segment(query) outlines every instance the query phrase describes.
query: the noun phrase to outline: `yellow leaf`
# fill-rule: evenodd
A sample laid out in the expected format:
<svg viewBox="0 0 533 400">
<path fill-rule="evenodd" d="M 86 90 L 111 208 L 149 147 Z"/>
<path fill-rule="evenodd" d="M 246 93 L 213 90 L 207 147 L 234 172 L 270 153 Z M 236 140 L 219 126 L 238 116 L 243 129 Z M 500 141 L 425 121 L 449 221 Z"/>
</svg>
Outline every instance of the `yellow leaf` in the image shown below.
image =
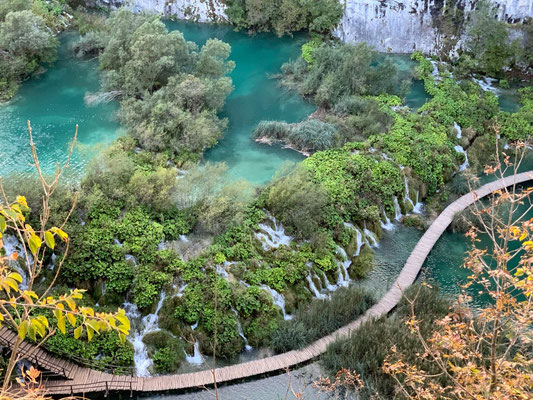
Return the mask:
<svg viewBox="0 0 533 400">
<path fill-rule="evenodd" d="M 94 332 L 90 325 L 87 325 L 86 327 L 87 331 L 88 341 L 91 341 L 93 336 Z"/>
<path fill-rule="evenodd" d="M 18 330 L 18 334 L 19 338 L 23 340 L 25 338 L 28 331 L 29 326 L 29 322 L 26 320 L 20 323 Z"/>
<path fill-rule="evenodd" d="M 6 222 L 4 217 L 0 215 L 0 232 L 4 232 L 7 226 Z"/>
<path fill-rule="evenodd" d="M 58 319 L 57 324 L 58 328 L 61 332 L 61 333 L 65 334 L 66 333 L 65 318 L 66 317 L 62 316 Z"/>
<path fill-rule="evenodd" d="M 17 196 L 16 200 L 17 202 L 18 203 L 23 206 L 27 208 L 28 207 L 26 199 L 24 196 Z"/>
<path fill-rule="evenodd" d="M 62 240 L 66 242 L 68 238 L 67 232 L 66 234 L 62 229 L 55 227 L 53 227 L 49 230 L 52 232 L 58 235 Z"/>
<path fill-rule="evenodd" d="M 22 282 L 22 278 L 20 274 L 15 272 L 8 274 L 8 277 L 13 279 L 19 282 L 20 283 Z"/>
<path fill-rule="evenodd" d="M 78 327 L 74 329 L 74 338 L 77 339 L 81 336 L 82 330 L 83 329 L 81 325 L 79 326 Z"/>
<path fill-rule="evenodd" d="M 64 300 L 72 311 L 75 311 L 76 309 L 76 304 L 72 298 L 68 297 L 64 299 Z"/>
<path fill-rule="evenodd" d="M 75 316 L 73 314 L 69 313 L 67 313 L 67 317 L 69 321 L 73 328 L 74 327 L 75 327 L 77 322 Z"/>
<path fill-rule="evenodd" d="M 53 250 L 55 246 L 55 242 L 54 235 L 49 231 L 45 231 L 44 233 L 44 237 L 46 245 L 51 249 Z"/>
<path fill-rule="evenodd" d="M 35 235 L 31 235 L 30 238 L 28 242 L 31 252 L 35 255 L 41 247 L 42 243 L 41 239 L 37 236 Z"/>
</svg>

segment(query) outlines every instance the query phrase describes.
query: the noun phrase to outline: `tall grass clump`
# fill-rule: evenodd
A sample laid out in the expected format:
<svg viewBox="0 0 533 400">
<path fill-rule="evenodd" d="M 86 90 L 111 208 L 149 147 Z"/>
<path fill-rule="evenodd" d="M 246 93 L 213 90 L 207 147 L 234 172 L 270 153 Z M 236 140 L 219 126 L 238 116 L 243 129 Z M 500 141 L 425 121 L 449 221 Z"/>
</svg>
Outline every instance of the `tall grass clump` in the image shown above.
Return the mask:
<svg viewBox="0 0 533 400">
<path fill-rule="evenodd" d="M 362 314 L 375 303 L 373 296 L 365 289 L 358 287 L 351 287 L 347 288 L 341 288 L 331 295 L 331 299 L 327 300 L 323 299 L 315 299 L 308 305 L 297 310 L 292 320 L 284 321 L 274 333 L 272 337 L 272 346 L 275 351 L 279 353 L 302 348 L 314 341 L 319 339 L 331 333 L 352 321 Z"/>
<path fill-rule="evenodd" d="M 403 298 L 394 314 L 390 316 L 367 322 L 345 339 L 338 340 L 331 344 L 320 360 L 329 376 L 333 376 L 342 368 L 353 370 L 360 374 L 365 383 L 365 389 L 360 393 L 361 399 L 369 399 L 377 392 L 383 398 L 394 398 L 396 385 L 393 377 L 384 373 L 382 368 L 385 357 L 391 352 L 391 348 L 395 345 L 399 352 L 406 354 L 413 360 L 417 358 L 417 353 L 424 352 L 416 336 L 410 333 L 405 321 L 410 315 L 409 303 Z M 438 289 L 425 286 L 415 285 L 406 292 L 406 297 L 412 299 L 418 293 L 415 309 L 417 317 L 421 322 L 421 332 L 427 338 L 434 329 L 433 322 L 447 314 L 451 303 L 439 293 Z M 431 366 L 427 366 L 427 371 L 431 371 Z"/>
</svg>

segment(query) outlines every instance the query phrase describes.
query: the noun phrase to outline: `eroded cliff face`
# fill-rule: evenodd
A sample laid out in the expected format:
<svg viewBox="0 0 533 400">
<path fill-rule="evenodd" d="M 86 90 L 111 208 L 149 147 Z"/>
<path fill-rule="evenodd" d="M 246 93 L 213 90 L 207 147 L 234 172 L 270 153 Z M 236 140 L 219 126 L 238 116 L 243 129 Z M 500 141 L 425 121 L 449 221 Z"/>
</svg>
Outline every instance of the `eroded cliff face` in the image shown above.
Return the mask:
<svg viewBox="0 0 533 400">
<path fill-rule="evenodd" d="M 417 50 L 430 54 L 446 53 L 453 52 L 461 43 L 460 31 L 463 23 L 475 5 L 476 0 L 338 0 L 346 4 L 345 14 L 334 33 L 342 40 L 348 42 L 366 42 L 385 52 L 408 53 Z M 135 11 L 150 11 L 173 17 L 200 22 L 227 22 L 224 0 L 88 0 L 114 7 L 126 5 Z M 493 0 L 498 6 L 498 17 L 510 23 L 520 23 L 525 18 L 533 16 L 533 0 Z"/>
<path fill-rule="evenodd" d="M 226 22 L 227 18 L 225 12 L 225 5 L 223 0 L 93 0 L 105 5 L 114 8 L 124 5 L 136 12 L 145 11 L 159 13 L 166 16 L 198 22 Z"/>
<path fill-rule="evenodd" d="M 415 50 L 433 54 L 452 51 L 461 43 L 460 31 L 463 23 L 475 5 L 476 0 L 346 0 L 346 8 L 344 16 L 335 33 L 342 40 L 348 42 L 357 42 L 364 41 L 375 46 L 378 50 L 399 53 L 409 53 Z M 533 0 L 499 0 L 494 2 L 498 5 L 498 13 L 497 17 L 511 23 L 518 23 L 529 16 L 533 16 Z"/>
</svg>

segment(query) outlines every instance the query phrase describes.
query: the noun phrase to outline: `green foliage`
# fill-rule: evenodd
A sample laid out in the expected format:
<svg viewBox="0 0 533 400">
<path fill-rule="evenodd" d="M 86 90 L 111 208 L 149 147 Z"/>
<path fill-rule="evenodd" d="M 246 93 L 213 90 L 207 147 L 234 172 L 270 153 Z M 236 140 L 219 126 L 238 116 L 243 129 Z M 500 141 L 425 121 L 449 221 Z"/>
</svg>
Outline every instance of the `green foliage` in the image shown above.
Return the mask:
<svg viewBox="0 0 533 400">
<path fill-rule="evenodd" d="M 384 58 L 371 47 L 364 43 L 357 44 L 339 44 L 335 46 L 323 45 L 313 50 L 313 57 L 314 61 L 312 67 L 308 69 L 308 64 L 302 58 L 294 62 L 287 63 L 282 66 L 283 77 L 281 82 L 287 87 L 297 89 L 302 96 L 310 96 L 314 98 L 316 104 L 325 108 L 332 107 L 343 98 L 356 95 L 376 95 L 388 93 L 393 94 L 402 92 L 405 88 L 398 89 L 401 85 L 396 68 L 388 58 Z"/>
<path fill-rule="evenodd" d="M 380 205 L 390 212 L 393 211 L 393 197 L 401 195 L 403 188 L 403 179 L 401 171 L 393 162 L 381 159 L 376 159 L 371 155 L 353 152 L 348 144 L 342 149 L 335 149 L 317 153 L 303 162 L 304 166 L 312 172 L 314 181 L 321 184 L 328 192 L 335 206 L 335 210 L 338 216 L 328 216 L 338 221 L 380 221 Z"/>
<path fill-rule="evenodd" d="M 504 67 L 513 65 L 516 60 L 516 55 L 521 53 L 518 51 L 519 43 L 517 42 L 509 43 L 508 32 L 504 21 L 500 21 L 494 18 L 495 13 L 497 13 L 495 5 L 486 0 L 477 3 L 475 11 L 471 14 L 471 18 L 466 30 L 467 38 L 466 43 L 466 47 L 476 60 L 476 69 L 484 74 L 491 76 L 498 76 L 502 74 Z"/>
<path fill-rule="evenodd" d="M 500 125 L 500 134 L 512 141 L 521 140 L 525 140 L 529 138 L 533 135 L 533 85 L 519 90 L 521 96 L 520 100 L 521 106 L 517 112 L 511 113 L 501 111 L 498 116 L 498 121 Z"/>
<path fill-rule="evenodd" d="M 376 391 L 383 398 L 394 398 L 397 388 L 394 379 L 381 371 L 385 357 L 390 354 L 390 349 L 394 346 L 404 354 L 408 354 L 412 360 L 416 359 L 418 353 L 423 351 L 417 338 L 410 331 L 403 320 L 410 316 L 409 306 L 406 301 L 402 299 L 394 316 L 368 322 L 352 332 L 349 338 L 338 340 L 329 346 L 326 353 L 322 356 L 321 361 L 330 376 L 334 376 L 339 369 L 344 368 L 350 369 L 360 374 L 365 384 L 365 389 L 360 394 L 362 399 L 369 399 Z M 447 314 L 450 303 L 438 294 L 438 290 L 417 286 L 412 287 L 407 291 L 406 296 L 411 299 L 420 290 L 415 307 L 417 318 L 421 323 L 421 329 L 423 336 L 428 337 L 433 331 L 433 322 Z M 430 365 L 425 365 L 427 371 L 433 371 Z"/>
<path fill-rule="evenodd" d="M 335 0 L 275 0 L 271 1 L 255 0 L 227 0 L 226 13 L 230 21 L 239 28 L 251 29 L 261 31 L 273 31 L 279 36 L 306 29 L 312 32 L 326 34 L 338 24 L 343 14 L 343 6 Z"/>
<path fill-rule="evenodd" d="M 351 287 L 347 288 L 340 288 L 332 295 L 330 300 L 315 299 L 307 306 L 298 309 L 292 320 L 284 321 L 276 332 L 274 332 L 272 339 L 272 345 L 275 351 L 279 353 L 302 348 L 313 341 L 325 336 L 339 328 L 354 320 L 374 304 L 374 300 L 371 294 L 360 288 Z"/>
<path fill-rule="evenodd" d="M 323 43 L 318 39 L 314 39 L 309 41 L 302 45 L 301 52 L 301 57 L 309 64 L 310 68 L 314 62 L 313 52 Z"/>
<path fill-rule="evenodd" d="M 50 63 L 55 60 L 58 43 L 57 39 L 51 34 L 43 17 L 21 6 L 20 2 L 12 1 L 0 7 L 0 13 L 8 11 L 0 20 L 0 65 L 0 101 L 9 99 L 14 95 L 19 81 L 27 77 L 37 70 L 42 63 Z M 11 6 L 15 11 L 11 12 Z"/>
<path fill-rule="evenodd" d="M 185 354 L 182 341 L 178 338 L 174 338 L 170 332 L 164 330 L 160 330 L 146 335 L 142 339 L 149 349 L 149 354 L 153 361 L 155 372 L 162 374 L 175 372 L 185 358 Z"/>
</svg>

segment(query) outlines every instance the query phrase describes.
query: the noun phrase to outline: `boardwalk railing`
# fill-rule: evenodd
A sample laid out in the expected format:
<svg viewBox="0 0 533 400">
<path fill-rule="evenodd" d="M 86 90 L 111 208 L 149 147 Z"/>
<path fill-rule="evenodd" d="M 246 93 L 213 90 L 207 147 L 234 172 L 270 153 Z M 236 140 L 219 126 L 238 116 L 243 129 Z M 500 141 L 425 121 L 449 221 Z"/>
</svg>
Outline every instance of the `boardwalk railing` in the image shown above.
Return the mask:
<svg viewBox="0 0 533 400">
<path fill-rule="evenodd" d="M 385 295 L 361 317 L 336 331 L 314 342 L 303 349 L 221 368 L 217 368 L 214 372 L 217 382 L 227 382 L 281 370 L 309 361 L 326 351 L 327 346 L 338 338 L 347 336 L 365 322 L 388 314 L 400 301 L 403 293 L 416 279 L 427 256 L 436 242 L 452 221 L 454 216 L 479 199 L 503 188 L 528 181 L 533 179 L 533 171 L 528 171 L 489 183 L 451 203 L 435 220 L 419 241 L 411 253 L 399 275 L 393 285 Z M 119 391 L 135 391 L 150 392 L 190 388 L 206 386 L 213 383 L 213 371 L 208 370 L 191 373 L 148 377 L 137 377 L 119 376 L 75 365 L 67 360 L 58 359 L 38 348 L 29 360 L 53 372 L 64 371 L 65 381 L 48 381 L 45 385 L 49 393 L 67 395 L 79 393 Z M 3 327 L 0 331 L 0 344 L 9 345 L 13 342 L 15 334 Z M 31 344 L 25 342 L 21 349 L 22 356 L 31 349 Z"/>
</svg>

